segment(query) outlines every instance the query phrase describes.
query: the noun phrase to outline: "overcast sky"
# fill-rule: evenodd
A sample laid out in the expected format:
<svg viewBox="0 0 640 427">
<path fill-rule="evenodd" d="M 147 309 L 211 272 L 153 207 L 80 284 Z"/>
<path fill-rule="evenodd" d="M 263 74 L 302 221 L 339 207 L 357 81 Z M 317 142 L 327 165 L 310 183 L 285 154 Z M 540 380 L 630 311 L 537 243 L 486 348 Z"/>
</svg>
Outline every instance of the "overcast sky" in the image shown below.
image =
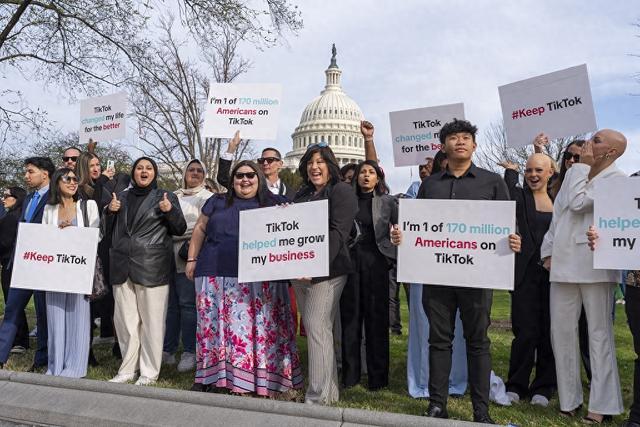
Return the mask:
<svg viewBox="0 0 640 427">
<path fill-rule="evenodd" d="M 291 134 L 298 124 L 302 110 L 324 88 L 324 71 L 330 63 L 331 44 L 335 43 L 338 51 L 337 62 L 342 71 L 342 87 L 359 104 L 366 118 L 376 125 L 376 145 L 394 193 L 404 191 L 411 181 L 409 167 L 393 168 L 388 111 L 464 102 L 466 117 L 480 127 L 478 143 L 483 144 L 482 133 L 487 126 L 501 117 L 497 86 L 584 63 L 588 65 L 598 126 L 618 129 L 627 135 L 631 145 L 619 164 L 628 173 L 640 169 L 640 96 L 640 85 L 633 77 L 640 69 L 640 59 L 630 55 L 640 53 L 640 29 L 633 25 L 640 17 L 639 1 L 522 1 L 515 2 L 494 1 L 325 0 L 299 2 L 305 27 L 295 36 L 288 36 L 287 43 L 262 51 L 247 47 L 243 53 L 253 61 L 253 68 L 238 81 L 245 82 L 283 83 L 284 91 L 278 139 L 275 145 L 284 152 L 291 150 Z M 50 114 L 62 128 L 77 129 L 79 108 L 56 94 Z M 27 92 L 35 103 L 42 103 L 41 93 L 33 85 Z"/>
</svg>

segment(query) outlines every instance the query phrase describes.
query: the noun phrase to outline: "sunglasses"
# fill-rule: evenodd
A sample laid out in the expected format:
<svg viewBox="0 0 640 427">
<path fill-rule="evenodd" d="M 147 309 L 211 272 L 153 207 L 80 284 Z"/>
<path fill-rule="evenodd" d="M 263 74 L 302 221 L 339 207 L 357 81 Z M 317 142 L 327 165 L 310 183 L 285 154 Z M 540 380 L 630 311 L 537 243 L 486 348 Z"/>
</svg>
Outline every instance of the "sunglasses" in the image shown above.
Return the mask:
<svg viewBox="0 0 640 427">
<path fill-rule="evenodd" d="M 61 181 L 66 184 L 74 183 L 78 183 L 78 178 L 75 176 L 71 176 L 65 175 L 61 177 Z"/>
<path fill-rule="evenodd" d="M 274 162 L 282 160 L 276 157 L 260 157 L 262 158 L 258 158 L 257 161 L 260 164 L 264 164 L 262 163 L 266 162 L 269 164 L 273 163 Z"/>
<path fill-rule="evenodd" d="M 62 157 L 63 161 L 66 162 L 71 161 L 76 162 L 78 158 L 78 156 L 66 156 Z"/>
<path fill-rule="evenodd" d="M 246 172 L 244 173 L 240 172 L 236 172 L 234 176 L 235 176 L 236 179 L 241 180 L 244 178 L 246 178 L 250 180 L 255 178 L 257 174 L 254 172 Z"/>
<path fill-rule="evenodd" d="M 312 144 L 307 147 L 307 151 L 315 149 L 320 148 L 328 147 L 328 143 L 324 141 L 323 141 L 319 143 Z"/>
<path fill-rule="evenodd" d="M 565 152 L 563 155 L 563 159 L 567 161 L 573 158 L 574 162 L 579 162 L 580 158 L 580 155 L 578 154 L 573 154 L 569 152 Z"/>
</svg>

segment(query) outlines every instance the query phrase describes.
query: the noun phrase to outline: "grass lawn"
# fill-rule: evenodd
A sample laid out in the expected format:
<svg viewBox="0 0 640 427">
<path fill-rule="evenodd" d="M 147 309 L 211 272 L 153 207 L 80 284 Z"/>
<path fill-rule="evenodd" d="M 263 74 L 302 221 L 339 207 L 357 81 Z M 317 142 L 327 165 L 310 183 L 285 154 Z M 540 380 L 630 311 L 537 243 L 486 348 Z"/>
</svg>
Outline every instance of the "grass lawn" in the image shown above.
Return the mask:
<svg viewBox="0 0 640 427">
<path fill-rule="evenodd" d="M 390 335 L 390 383 L 388 388 L 377 392 L 370 392 L 361 386 L 354 387 L 341 393 L 341 399 L 337 406 L 420 415 L 426 410 L 427 401 L 412 399 L 407 393 L 406 378 L 406 361 L 408 312 L 406 300 L 403 300 L 402 310 L 403 328 L 403 336 Z M 527 403 L 521 403 L 511 407 L 502 407 L 492 404 L 490 408 L 490 412 L 495 421 L 501 424 L 511 423 L 522 426 L 539 426 L 582 425 L 579 419 L 568 420 L 557 415 L 559 410 L 557 398 L 553 398 L 548 408 L 534 407 Z M 504 325 L 509 319 L 510 307 L 509 294 L 505 292 L 495 292 L 492 315 L 496 325 L 489 330 L 492 344 L 493 370 L 506 381 L 512 333 Z M 615 336 L 619 371 L 625 408 L 630 406 L 632 395 L 633 364 L 635 356 L 623 306 L 616 305 Z M 88 379 L 107 380 L 115 375 L 119 364 L 111 356 L 111 346 L 96 346 L 95 351 L 101 366 L 89 368 Z M 182 389 L 189 389 L 193 381 L 193 373 L 180 374 L 173 367 L 163 367 L 157 386 Z M 463 399 L 449 399 L 448 409 L 451 418 L 466 420 L 472 420 L 472 410 L 468 392 Z M 31 365 L 34 351 L 30 350 L 24 355 L 11 357 L 4 368 L 23 372 Z M 298 343 L 303 365 L 306 366 L 306 343 L 304 338 L 299 338 Z M 35 325 L 33 308 L 30 304 L 29 309 L 30 326 Z M 623 415 L 614 419 L 615 425 L 619 425 L 627 416 Z M 588 401 L 588 389 L 585 388 L 585 408 Z M 4 311 L 4 306 L 0 304 L 0 310 Z"/>
</svg>

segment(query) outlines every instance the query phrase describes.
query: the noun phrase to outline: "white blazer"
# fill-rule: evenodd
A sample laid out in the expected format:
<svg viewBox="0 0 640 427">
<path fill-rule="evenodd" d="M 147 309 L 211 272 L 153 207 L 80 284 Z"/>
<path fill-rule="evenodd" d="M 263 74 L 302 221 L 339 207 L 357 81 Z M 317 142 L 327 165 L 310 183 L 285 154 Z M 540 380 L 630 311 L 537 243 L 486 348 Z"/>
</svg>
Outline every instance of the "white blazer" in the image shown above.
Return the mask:
<svg viewBox="0 0 640 427">
<path fill-rule="evenodd" d="M 541 258 L 551 257 L 550 282 L 579 283 L 614 283 L 618 281 L 619 271 L 598 269 L 593 269 L 593 253 L 589 248 L 586 234 L 589 226 L 593 225 L 593 192 L 594 182 L 616 176 L 627 176 L 614 163 L 601 172 L 589 181 L 588 176 L 591 168 L 584 164 L 576 163 L 568 170 L 561 188 L 554 202 L 553 217 L 550 227 L 544 238 L 541 248 Z"/>
<path fill-rule="evenodd" d="M 53 205 L 47 204 L 44 209 L 43 215 L 42 224 L 58 225 L 58 205 Z M 88 220 L 89 220 L 89 227 L 99 227 L 100 220 L 97 206 L 94 200 L 88 200 L 86 203 Z M 76 205 L 76 218 L 78 227 L 85 227 L 81 206 L 81 202 L 79 199 Z"/>
</svg>

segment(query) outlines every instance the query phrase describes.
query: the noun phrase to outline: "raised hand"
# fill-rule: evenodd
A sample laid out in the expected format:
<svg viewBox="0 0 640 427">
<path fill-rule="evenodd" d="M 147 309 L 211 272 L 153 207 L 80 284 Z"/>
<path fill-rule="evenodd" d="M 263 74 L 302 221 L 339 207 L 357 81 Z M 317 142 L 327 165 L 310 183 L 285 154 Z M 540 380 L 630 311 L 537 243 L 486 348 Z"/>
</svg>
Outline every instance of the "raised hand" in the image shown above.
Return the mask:
<svg viewBox="0 0 640 427">
<path fill-rule="evenodd" d="M 172 209 L 172 205 L 170 201 L 168 200 L 167 193 L 165 192 L 162 199 L 159 203 L 159 207 L 160 209 L 163 213 L 167 213 Z"/>
<path fill-rule="evenodd" d="M 227 150 L 228 153 L 235 153 L 241 141 L 240 134 L 239 130 L 235 132 L 234 136 L 229 142 Z"/>
<path fill-rule="evenodd" d="M 97 144 L 97 142 L 90 138 L 88 143 L 87 146 L 87 152 L 94 154 Z"/>
<path fill-rule="evenodd" d="M 368 121 L 363 120 L 360 124 L 360 129 L 361 133 L 366 141 L 371 141 L 373 140 L 374 132 L 374 128 L 373 124 Z"/>
<path fill-rule="evenodd" d="M 542 153 L 544 152 L 544 148 L 549 144 L 549 138 L 543 133 L 539 133 L 535 138 L 533 142 L 534 147 L 534 151 L 537 153 Z"/>
<path fill-rule="evenodd" d="M 500 166 L 506 168 L 504 169 L 509 169 L 513 170 L 518 171 L 520 167 L 519 166 L 518 164 L 510 161 L 505 160 L 497 163 Z"/>
<path fill-rule="evenodd" d="M 110 203 L 109 204 L 109 210 L 114 213 L 119 211 L 121 207 L 121 203 L 118 199 L 115 193 L 116 192 L 112 193 L 112 199 Z"/>
</svg>

